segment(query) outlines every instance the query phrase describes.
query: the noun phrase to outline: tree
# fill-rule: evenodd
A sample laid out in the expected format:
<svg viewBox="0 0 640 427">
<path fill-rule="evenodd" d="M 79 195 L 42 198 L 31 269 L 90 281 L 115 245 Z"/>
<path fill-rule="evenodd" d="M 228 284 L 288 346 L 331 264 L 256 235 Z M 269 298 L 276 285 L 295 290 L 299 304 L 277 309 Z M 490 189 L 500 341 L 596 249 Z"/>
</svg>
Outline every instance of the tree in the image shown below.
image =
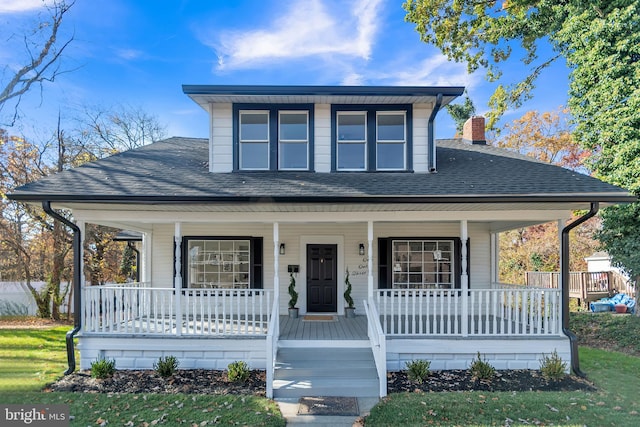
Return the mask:
<svg viewBox="0 0 640 427">
<path fill-rule="evenodd" d="M 73 40 L 73 36 L 66 38 L 63 42 L 58 39 L 61 25 L 65 16 L 76 1 L 55 0 L 48 5 L 43 2 L 48 14 L 46 21 L 40 23 L 29 33 L 20 36 L 25 55 L 24 60 L 25 65 L 15 69 L 6 64 L 0 78 L 0 114 L 9 103 L 13 105 L 13 112 L 7 124 L 13 125 L 18 115 L 18 107 L 22 97 L 35 85 L 39 86 L 41 90 L 44 82 L 53 82 L 57 76 L 64 72 L 61 67 L 61 58 L 64 51 Z M 12 35 L 9 40 L 17 39 L 18 35 Z M 13 50 L 18 49 L 14 46 L 9 47 Z M 4 76 L 8 76 L 5 81 Z"/>
<path fill-rule="evenodd" d="M 590 152 L 584 149 L 573 139 L 566 109 L 560 108 L 556 111 L 546 112 L 528 111 L 521 117 L 505 125 L 500 137 L 492 143 L 506 149 L 522 153 L 539 160 L 575 170 L 585 170 L 584 163 Z M 500 278 L 507 283 L 523 284 L 525 271 L 557 271 L 559 267 L 558 228 L 556 221 L 509 231 L 500 234 Z M 593 218 L 571 232 L 572 244 L 570 248 L 570 267 L 572 271 L 584 271 L 586 266 L 584 258 L 596 251 L 599 245 L 595 238 L 595 234 L 600 225 L 600 218 Z"/>
<path fill-rule="evenodd" d="M 463 104 L 450 104 L 445 107 L 447 111 L 452 118 L 456 124 L 456 134 L 458 135 L 462 134 L 463 130 L 464 123 L 471 117 L 475 114 L 476 110 L 474 105 L 465 90 L 465 96 Z"/>
<path fill-rule="evenodd" d="M 575 40 L 568 41 L 567 34 L 571 30 L 576 39 L 582 37 L 584 30 L 574 17 L 584 16 L 583 25 L 591 18 L 601 21 L 616 16 L 621 11 L 626 9 L 638 16 L 638 5 L 636 0 L 514 0 L 492 1 L 464 0 L 408 0 L 402 5 L 407 12 L 406 20 L 415 24 L 422 41 L 436 45 L 449 59 L 466 63 L 469 73 L 482 68 L 487 70 L 487 78 L 491 81 L 498 81 L 502 76 L 501 64 L 521 52 L 520 60 L 528 71 L 526 76 L 519 82 L 511 84 L 498 84 L 490 100 L 492 110 L 488 115 L 488 128 L 494 128 L 498 120 L 507 109 L 521 107 L 524 102 L 531 98 L 537 77 L 555 61 L 563 57 L 568 59 L 575 48 Z M 552 52 L 543 58 L 539 58 L 539 43 L 544 43 L 547 39 L 551 42 Z"/>
<path fill-rule="evenodd" d="M 554 164 L 574 170 L 584 170 L 585 160 L 590 156 L 590 151 L 584 150 L 575 140 L 572 135 L 568 115 L 568 110 L 561 107 L 556 111 L 548 112 L 528 111 L 520 118 L 512 121 L 504 126 L 505 135 L 498 138 L 495 142 L 497 146 L 517 151 L 545 162 Z"/>
</svg>

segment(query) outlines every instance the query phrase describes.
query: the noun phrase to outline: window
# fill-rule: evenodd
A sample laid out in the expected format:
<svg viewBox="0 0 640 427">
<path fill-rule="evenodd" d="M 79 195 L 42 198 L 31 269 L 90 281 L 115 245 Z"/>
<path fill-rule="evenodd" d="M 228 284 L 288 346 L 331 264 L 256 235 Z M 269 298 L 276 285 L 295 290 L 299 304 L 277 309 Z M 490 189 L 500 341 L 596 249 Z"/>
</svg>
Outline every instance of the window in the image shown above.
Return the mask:
<svg viewBox="0 0 640 427">
<path fill-rule="evenodd" d="M 240 111 L 239 139 L 240 143 L 240 168 L 256 170 L 265 169 L 269 169 L 269 111 Z"/>
<path fill-rule="evenodd" d="M 366 170 L 366 165 L 367 118 L 365 112 L 339 112 L 337 116 L 337 164 L 339 170 Z"/>
<path fill-rule="evenodd" d="M 406 139 L 405 112 L 377 112 L 376 133 L 376 148 L 377 170 L 404 170 L 406 157 L 405 153 Z"/>
<path fill-rule="evenodd" d="M 234 104 L 233 114 L 234 120 L 234 170 L 313 170 L 313 105 L 307 104 Z"/>
<path fill-rule="evenodd" d="M 237 289 L 262 288 L 262 238 L 245 238 L 185 237 L 183 241 L 184 285 L 189 288 Z"/>
<path fill-rule="evenodd" d="M 332 166 L 333 171 L 399 171 L 410 170 L 412 166 L 411 127 L 411 105 L 332 105 L 332 135 L 334 155 Z"/>
<path fill-rule="evenodd" d="M 300 112 L 296 111 L 281 111 L 279 114 L 279 164 L 279 169 L 284 170 L 307 170 L 309 157 L 308 148 L 309 144 L 308 133 L 308 112 L 304 111 Z"/>
<path fill-rule="evenodd" d="M 460 240 L 456 238 L 379 238 L 378 243 L 379 267 L 379 288 L 408 289 L 452 289 L 460 287 L 460 261 L 459 254 Z"/>
</svg>

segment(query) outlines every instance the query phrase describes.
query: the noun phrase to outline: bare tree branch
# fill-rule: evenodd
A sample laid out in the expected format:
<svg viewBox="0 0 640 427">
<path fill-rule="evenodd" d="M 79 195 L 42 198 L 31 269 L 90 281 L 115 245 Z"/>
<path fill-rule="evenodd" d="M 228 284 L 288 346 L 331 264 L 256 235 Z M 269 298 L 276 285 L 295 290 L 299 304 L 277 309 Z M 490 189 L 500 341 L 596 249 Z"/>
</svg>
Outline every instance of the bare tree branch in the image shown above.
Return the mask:
<svg viewBox="0 0 640 427">
<path fill-rule="evenodd" d="M 36 56 L 31 52 L 29 36 L 24 35 L 25 48 L 29 55 L 30 61 L 17 71 L 9 81 L 5 84 L 0 93 L 0 112 L 8 101 L 13 100 L 15 110 L 11 124 L 12 126 L 17 117 L 17 108 L 23 95 L 29 91 L 34 84 L 41 84 L 46 81 L 53 82 L 56 76 L 62 73 L 59 62 L 62 54 L 73 40 L 73 35 L 60 45 L 57 39 L 59 30 L 65 15 L 74 4 L 76 0 L 68 1 L 67 0 L 55 1 L 52 5 L 47 7 L 51 15 L 51 21 L 46 25 L 42 24 L 36 29 L 35 33 L 47 31 L 44 29 L 51 29 L 48 38 Z"/>
</svg>

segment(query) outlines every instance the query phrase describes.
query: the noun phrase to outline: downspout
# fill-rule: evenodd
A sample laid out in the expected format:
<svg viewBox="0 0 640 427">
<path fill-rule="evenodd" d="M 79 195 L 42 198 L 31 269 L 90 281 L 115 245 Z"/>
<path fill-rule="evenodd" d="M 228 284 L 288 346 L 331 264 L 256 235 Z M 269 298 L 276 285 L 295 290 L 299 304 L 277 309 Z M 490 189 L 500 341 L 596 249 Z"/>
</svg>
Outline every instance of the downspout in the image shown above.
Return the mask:
<svg viewBox="0 0 640 427">
<path fill-rule="evenodd" d="M 428 166 L 428 171 L 432 173 L 436 172 L 436 149 L 434 139 L 434 121 L 437 114 L 441 107 L 443 98 L 443 94 L 438 92 L 435 103 L 428 120 L 428 151 L 429 155 Z"/>
<path fill-rule="evenodd" d="M 73 230 L 73 251 L 74 255 L 73 262 L 74 316 L 74 328 L 66 333 L 66 347 L 67 351 L 68 369 L 63 373 L 66 375 L 73 373 L 76 367 L 74 344 L 74 336 L 81 330 L 81 231 L 76 225 L 56 212 L 52 209 L 49 201 L 42 201 L 42 207 L 45 212 L 56 220 L 61 222 Z"/>
<path fill-rule="evenodd" d="M 569 232 L 574 228 L 596 215 L 599 209 L 599 202 L 591 202 L 591 207 L 588 213 L 563 228 L 561 236 L 561 275 L 562 297 L 562 332 L 570 339 L 571 355 L 571 366 L 574 373 L 579 376 L 585 377 L 585 374 L 580 370 L 579 363 L 578 347 L 577 338 L 575 334 L 569 330 L 569 278 L 570 274 L 569 259 Z"/>
</svg>

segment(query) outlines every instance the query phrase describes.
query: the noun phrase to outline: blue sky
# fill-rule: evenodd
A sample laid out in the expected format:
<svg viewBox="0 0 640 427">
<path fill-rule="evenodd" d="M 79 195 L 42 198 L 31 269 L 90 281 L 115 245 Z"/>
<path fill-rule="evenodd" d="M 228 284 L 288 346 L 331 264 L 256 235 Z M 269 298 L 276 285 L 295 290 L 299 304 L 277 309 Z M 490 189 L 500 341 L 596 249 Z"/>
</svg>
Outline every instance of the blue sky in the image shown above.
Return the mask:
<svg viewBox="0 0 640 427">
<path fill-rule="evenodd" d="M 58 77 L 54 83 L 45 84 L 42 92 L 33 90 L 23 99 L 21 128 L 15 130 L 26 134 L 54 127 L 59 109 L 64 119 L 71 120 L 83 106 L 124 104 L 139 107 L 156 116 L 167 128 L 168 135 L 204 137 L 209 133 L 206 113 L 181 92 L 181 84 L 357 85 L 453 85 L 466 87 L 480 114 L 487 110 L 487 101 L 495 86 L 486 81 L 482 72 L 469 76 L 464 65 L 447 61 L 436 49 L 421 42 L 412 24 L 405 22 L 401 0 L 128 0 L 77 0 L 64 22 L 62 37 L 73 34 L 74 40 L 63 57 L 62 68 L 71 71 Z M 19 38 L 10 37 L 32 27 L 42 9 L 42 0 L 0 0 L 0 63 L 12 69 L 24 63 L 24 53 Z M 519 117 L 528 110 L 550 111 L 566 103 L 568 69 L 560 62 L 545 72 L 538 82 L 534 98 L 518 111 L 509 111 L 503 120 L 509 121 Z M 441 112 L 436 123 L 437 138 L 452 137 L 455 128 L 445 112 Z M 510 79 L 520 79 L 527 71 L 519 61 L 511 61 L 504 76 Z M 5 83 L 7 74 L 0 76 Z"/>
</svg>

